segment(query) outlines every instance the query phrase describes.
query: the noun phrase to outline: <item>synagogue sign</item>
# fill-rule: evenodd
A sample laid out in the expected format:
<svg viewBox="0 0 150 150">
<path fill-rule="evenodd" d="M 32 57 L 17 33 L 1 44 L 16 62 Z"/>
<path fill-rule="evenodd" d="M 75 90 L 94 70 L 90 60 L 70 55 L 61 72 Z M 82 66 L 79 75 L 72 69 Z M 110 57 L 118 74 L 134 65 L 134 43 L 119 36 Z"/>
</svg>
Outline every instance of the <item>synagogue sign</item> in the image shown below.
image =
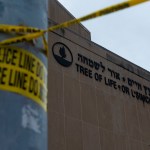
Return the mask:
<svg viewBox="0 0 150 150">
<path fill-rule="evenodd" d="M 70 50 L 65 44 L 58 42 L 59 43 L 55 43 L 53 47 L 53 55 L 57 62 L 61 65 L 65 67 L 70 67 L 68 66 L 74 65 L 75 69 L 77 72 L 77 73 L 81 74 L 87 78 L 91 79 L 89 80 L 93 80 L 93 79 L 100 84 L 104 83 L 104 86 L 110 87 L 119 92 L 121 92 L 126 95 L 128 95 L 128 96 L 141 101 L 144 103 L 146 103 L 150 104 L 150 88 L 136 80 L 130 77 L 122 75 L 121 73 L 113 69 L 107 64 L 107 66 L 104 64 L 102 60 L 95 60 L 90 57 L 90 58 L 80 53 L 77 53 L 77 60 L 74 60 L 74 64 L 73 61 L 73 56 Z M 68 64 L 70 65 L 65 65 Z"/>
</svg>

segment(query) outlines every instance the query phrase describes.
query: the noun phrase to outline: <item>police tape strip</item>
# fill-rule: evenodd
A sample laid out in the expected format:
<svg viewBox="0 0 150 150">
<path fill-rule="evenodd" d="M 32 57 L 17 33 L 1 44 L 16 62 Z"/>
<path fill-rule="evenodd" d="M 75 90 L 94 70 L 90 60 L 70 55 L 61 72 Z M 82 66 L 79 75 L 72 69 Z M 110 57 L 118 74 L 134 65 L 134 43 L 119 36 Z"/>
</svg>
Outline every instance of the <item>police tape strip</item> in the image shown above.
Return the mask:
<svg viewBox="0 0 150 150">
<path fill-rule="evenodd" d="M 48 31 L 52 31 L 60 28 L 68 27 L 75 24 L 85 21 L 95 18 L 109 14 L 123 9 L 131 7 L 135 5 L 137 5 L 141 3 L 149 1 L 150 0 L 131 0 L 126 2 L 125 2 L 114 5 L 103 9 L 90 14 L 80 18 L 65 22 L 61 24 L 59 24 L 48 29 Z"/>
<path fill-rule="evenodd" d="M 19 48 L 7 46 L 0 46 L 0 89 L 8 91 L 17 93 L 29 98 L 35 102 L 39 105 L 46 111 L 47 107 L 47 70 L 43 63 L 42 64 L 41 60 L 36 57 L 31 53 L 26 51 L 26 50 Z"/>
<path fill-rule="evenodd" d="M 35 28 L 25 27 L 19 26 L 15 26 L 1 25 L 0 27 L 0 31 L 4 32 L 8 32 L 10 33 L 14 32 L 19 33 L 30 33 L 28 34 L 27 34 L 20 36 L 4 40 L 0 42 L 0 45 L 8 45 L 16 43 L 25 42 L 27 42 L 40 37 L 44 35 L 44 33 L 48 32 L 49 31 L 53 31 L 62 28 L 68 27 L 75 24 L 98 17 L 112 13 L 123 9 L 131 7 L 135 5 L 137 5 L 141 3 L 149 1 L 150 0 L 132 0 L 124 2 L 123 2 L 103 9 L 90 14 L 80 18 L 65 22 L 61 24 L 56 25 L 51 27 L 46 30 L 43 30 Z"/>
<path fill-rule="evenodd" d="M 43 41 L 44 49 L 41 49 L 41 52 L 45 54 L 47 57 L 48 55 L 48 44 L 44 36 L 45 31 L 39 31 L 41 30 L 37 31 L 35 32 L 37 33 L 34 33 L 30 32 L 33 34 L 27 34 L 20 36 L 19 36 L 12 38 L 4 40 L 0 42 L 0 45 L 9 45 L 17 43 L 28 42 L 29 42 L 42 36 Z M 15 30 L 15 27 L 14 28 Z M 23 32 L 23 29 L 22 30 Z"/>
<path fill-rule="evenodd" d="M 21 26 L 9 25 L 1 24 L 0 27 L 0 32 L 16 33 L 20 33 L 18 34 L 23 33 L 33 33 L 43 31 L 40 29 L 31 27 Z"/>
<path fill-rule="evenodd" d="M 32 41 L 33 40 L 37 38 L 38 37 L 42 36 L 44 48 L 41 52 L 42 52 L 47 55 L 48 51 L 48 46 L 47 46 L 48 44 L 44 36 L 45 31 L 37 28 L 23 26 L 7 25 L 2 24 L 1 26 L 0 24 L 0 32 L 8 33 L 11 34 L 15 33 L 17 37 L 15 37 L 1 41 L 0 44 L 1 45 L 9 45 L 17 43 L 26 42 Z M 32 33 L 34 34 L 31 34 Z"/>
</svg>

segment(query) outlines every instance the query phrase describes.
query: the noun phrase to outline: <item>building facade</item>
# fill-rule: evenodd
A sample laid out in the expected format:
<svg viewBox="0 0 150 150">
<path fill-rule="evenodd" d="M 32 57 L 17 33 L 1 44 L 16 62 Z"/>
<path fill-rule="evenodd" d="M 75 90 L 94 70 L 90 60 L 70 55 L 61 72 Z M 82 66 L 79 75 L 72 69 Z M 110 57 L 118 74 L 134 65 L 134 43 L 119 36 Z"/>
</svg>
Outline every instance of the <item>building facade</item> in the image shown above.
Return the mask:
<svg viewBox="0 0 150 150">
<path fill-rule="evenodd" d="M 65 29 L 61 29 L 49 33 L 49 67 L 48 71 L 49 75 L 48 82 L 48 137 L 49 150 L 150 150 L 150 73 L 147 71 L 130 62 L 91 41 L 90 32 L 85 27 L 80 24 Z M 56 0 L 49 0 L 49 26 L 51 26 L 75 18 Z"/>
</svg>

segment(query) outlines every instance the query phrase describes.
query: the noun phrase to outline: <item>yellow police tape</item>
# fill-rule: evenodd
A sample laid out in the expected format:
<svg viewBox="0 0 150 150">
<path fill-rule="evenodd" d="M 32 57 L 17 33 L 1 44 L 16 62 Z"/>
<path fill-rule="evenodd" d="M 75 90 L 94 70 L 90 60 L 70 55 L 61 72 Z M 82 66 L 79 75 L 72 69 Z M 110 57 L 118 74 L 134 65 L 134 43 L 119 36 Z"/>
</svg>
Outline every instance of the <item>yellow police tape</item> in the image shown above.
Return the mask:
<svg viewBox="0 0 150 150">
<path fill-rule="evenodd" d="M 0 26 L 0 32 L 3 32 L 14 33 L 12 32 L 17 33 L 33 33 L 43 31 L 37 28 L 22 26 L 17 26 L 13 25 L 15 26 L 10 25 L 6 25 L 2 24 Z"/>
<path fill-rule="evenodd" d="M 0 45 L 8 45 L 16 43 L 25 42 L 27 42 L 40 37 L 44 35 L 44 33 L 48 32 L 49 31 L 54 31 L 54 30 L 66 27 L 68 27 L 74 24 L 80 23 L 80 22 L 95 18 L 101 16 L 124 9 L 132 6 L 137 5 L 141 3 L 149 1 L 150 0 L 132 0 L 124 2 L 108 7 L 90 14 L 80 18 L 71 20 L 58 25 L 54 26 L 51 27 L 46 30 L 42 30 L 40 29 L 27 27 L 6 25 L 0 25 L 0 31 L 4 32 L 13 33 L 27 33 L 24 35 L 20 36 L 9 39 L 4 40 L 0 42 Z M 47 47 L 46 45 L 45 47 Z"/>
<path fill-rule="evenodd" d="M 17 36 L 12 38 L 4 40 L 0 42 L 0 89 L 9 91 L 21 94 L 31 99 L 41 106 L 46 110 L 47 98 L 47 71 L 43 63 L 37 58 L 32 54 L 22 49 L 8 46 L 8 45 L 16 43 L 25 42 L 31 41 L 37 38 L 42 37 L 45 50 L 46 50 L 45 54 L 47 55 L 48 51 L 48 45 L 44 35 L 46 32 L 53 31 L 57 29 L 68 27 L 71 25 L 75 24 L 91 19 L 118 11 L 141 3 L 149 1 L 150 0 L 131 0 L 100 10 L 80 18 L 71 20 L 58 25 L 54 26 L 51 27 L 46 30 L 42 30 L 37 28 L 21 26 L 7 25 L 0 25 L 0 32 L 5 33 L 7 33 Z"/>
<path fill-rule="evenodd" d="M 102 16 L 118 11 L 126 8 L 131 7 L 135 5 L 137 5 L 141 3 L 149 1 L 150 0 L 132 0 L 124 2 L 108 7 L 103 9 L 90 14 L 77 19 L 74 19 L 70 21 L 65 22 L 61 24 L 56 25 L 56 26 L 51 27 L 46 31 L 52 31 L 57 29 L 66 27 L 70 26 L 74 24 L 81 23 L 79 22 L 85 21 L 98 17 Z"/>
<path fill-rule="evenodd" d="M 44 54 L 48 55 L 48 45 L 46 39 L 45 41 L 44 33 L 48 32 L 49 31 L 54 31 L 54 30 L 70 26 L 74 24 L 80 23 L 80 22 L 95 18 L 101 16 L 112 13 L 113 12 L 121 10 L 132 6 L 137 5 L 141 3 L 149 1 L 150 0 L 132 0 L 125 2 L 109 7 L 103 9 L 90 14 L 80 18 L 65 22 L 61 24 L 51 27 L 46 30 L 36 29 L 38 28 L 26 27 L 20 26 L 4 25 L 0 25 L 0 32 L 17 33 L 21 33 L 26 35 L 24 35 L 20 36 L 4 40 L 0 42 L 0 45 L 8 45 L 16 43 L 25 42 L 27 42 L 40 37 L 42 36 L 43 38 L 43 42 L 45 50 Z M 27 34 L 28 33 L 30 34 Z"/>
<path fill-rule="evenodd" d="M 0 46 L 0 89 L 9 91 L 17 93 L 27 97 L 31 99 L 37 103 L 41 106 L 46 110 L 47 100 L 47 70 L 43 63 L 39 59 L 29 52 L 26 51 L 26 50 L 14 47 L 4 46 Z"/>
</svg>

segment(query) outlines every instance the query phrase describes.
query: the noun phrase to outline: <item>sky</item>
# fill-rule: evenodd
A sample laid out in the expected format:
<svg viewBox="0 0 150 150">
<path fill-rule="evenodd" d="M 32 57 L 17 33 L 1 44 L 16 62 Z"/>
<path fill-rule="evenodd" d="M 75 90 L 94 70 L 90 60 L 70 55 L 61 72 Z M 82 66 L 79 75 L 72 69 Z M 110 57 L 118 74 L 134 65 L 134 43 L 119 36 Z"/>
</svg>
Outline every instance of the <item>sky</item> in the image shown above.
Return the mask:
<svg viewBox="0 0 150 150">
<path fill-rule="evenodd" d="M 92 41 L 106 48 L 116 54 L 122 57 L 143 68 L 149 71 L 150 71 L 150 2 L 146 2 L 141 4 L 113 13 L 87 21 L 81 23 L 91 32 L 91 37 Z M 125 0 L 79 0 L 58 0 L 74 17 L 78 18 L 90 13 L 104 8 L 124 1 Z"/>
</svg>

